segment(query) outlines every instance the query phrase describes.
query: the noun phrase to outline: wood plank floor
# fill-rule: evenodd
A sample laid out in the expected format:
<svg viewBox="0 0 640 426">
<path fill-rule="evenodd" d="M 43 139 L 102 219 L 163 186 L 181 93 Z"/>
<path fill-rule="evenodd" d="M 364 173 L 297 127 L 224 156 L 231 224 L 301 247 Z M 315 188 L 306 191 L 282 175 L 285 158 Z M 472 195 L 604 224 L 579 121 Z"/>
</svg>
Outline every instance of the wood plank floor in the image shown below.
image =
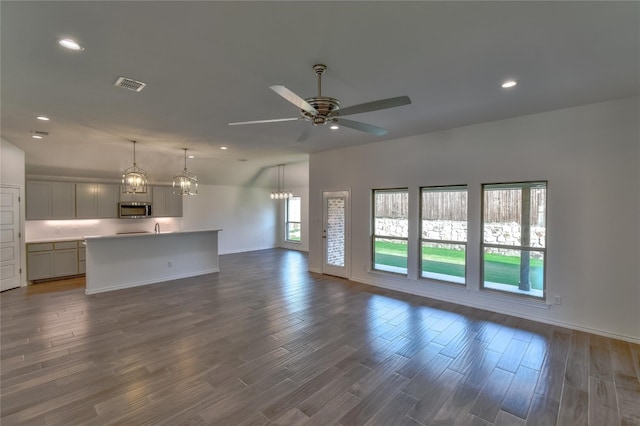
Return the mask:
<svg viewBox="0 0 640 426">
<path fill-rule="evenodd" d="M 181 425 L 257 425 L 640 425 L 640 345 L 419 297 L 389 291 L 308 272 L 305 253 L 276 249 L 221 256 L 221 273 L 90 296 L 76 282 L 49 287 L 10 290 L 1 294 L 1 425 L 21 424 L 48 425 Z"/>
</svg>

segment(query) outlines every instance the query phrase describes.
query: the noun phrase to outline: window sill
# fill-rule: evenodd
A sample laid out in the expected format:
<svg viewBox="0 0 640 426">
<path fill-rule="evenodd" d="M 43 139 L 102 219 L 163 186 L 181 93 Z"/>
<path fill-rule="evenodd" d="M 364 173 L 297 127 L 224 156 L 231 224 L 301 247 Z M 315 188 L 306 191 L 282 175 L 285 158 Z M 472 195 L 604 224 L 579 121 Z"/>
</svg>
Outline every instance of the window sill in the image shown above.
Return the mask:
<svg viewBox="0 0 640 426">
<path fill-rule="evenodd" d="M 369 272 L 378 272 L 386 275 L 390 275 L 408 277 L 408 272 L 406 268 L 399 268 L 395 266 L 391 266 L 376 264 L 374 269 L 369 269 Z"/>
<path fill-rule="evenodd" d="M 383 276 L 399 279 L 408 279 L 408 273 L 402 269 L 398 268 L 397 272 L 391 269 L 394 267 L 386 267 L 389 269 L 373 269 L 369 266 L 366 271 L 367 273 Z"/>
<path fill-rule="evenodd" d="M 549 309 L 550 305 L 548 302 L 542 299 L 537 299 L 532 296 L 510 292 L 501 291 L 488 288 L 482 288 L 478 291 L 483 297 L 498 301 L 513 303 L 525 306 L 543 309 Z"/>
<path fill-rule="evenodd" d="M 438 283 L 450 284 L 462 287 L 466 287 L 466 279 L 463 277 L 456 277 L 448 275 L 435 273 L 428 273 L 422 272 L 419 278 L 426 281 L 432 281 Z"/>
</svg>

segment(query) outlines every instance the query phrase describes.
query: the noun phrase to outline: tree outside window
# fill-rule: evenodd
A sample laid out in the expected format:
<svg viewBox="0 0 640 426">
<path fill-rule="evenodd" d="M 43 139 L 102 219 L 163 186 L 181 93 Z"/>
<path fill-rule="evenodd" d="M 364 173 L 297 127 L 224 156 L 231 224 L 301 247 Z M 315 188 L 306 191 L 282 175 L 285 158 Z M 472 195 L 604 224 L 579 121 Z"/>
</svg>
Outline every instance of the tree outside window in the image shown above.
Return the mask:
<svg viewBox="0 0 640 426">
<path fill-rule="evenodd" d="M 482 264 L 483 280 L 482 285 L 484 289 L 513 293 L 545 300 L 546 219 L 546 182 L 526 182 L 519 183 L 483 185 L 483 217 Z"/>
</svg>

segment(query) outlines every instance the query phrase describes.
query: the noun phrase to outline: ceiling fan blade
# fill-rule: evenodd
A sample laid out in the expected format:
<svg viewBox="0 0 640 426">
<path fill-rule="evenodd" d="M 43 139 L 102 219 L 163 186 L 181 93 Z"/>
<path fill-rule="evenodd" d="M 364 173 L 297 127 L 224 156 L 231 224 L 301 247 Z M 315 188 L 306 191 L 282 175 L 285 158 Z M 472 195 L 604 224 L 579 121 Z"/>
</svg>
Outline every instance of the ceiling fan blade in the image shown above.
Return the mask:
<svg viewBox="0 0 640 426">
<path fill-rule="evenodd" d="M 268 123 L 279 122 L 292 121 L 296 121 L 302 119 L 302 117 L 297 117 L 293 118 L 272 119 L 260 120 L 249 121 L 237 122 L 233 122 L 227 124 L 229 125 L 236 125 L 255 124 Z"/>
<path fill-rule="evenodd" d="M 356 105 L 337 110 L 337 115 L 342 116 L 368 112 L 396 107 L 411 104 L 411 99 L 407 96 L 399 96 L 401 97 L 390 98 Z"/>
<path fill-rule="evenodd" d="M 333 121 L 343 126 L 357 130 L 363 131 L 369 133 L 379 136 L 385 135 L 388 131 L 388 130 L 369 124 L 356 121 L 338 118 L 335 118 Z"/>
<path fill-rule="evenodd" d="M 313 126 L 307 125 L 306 125 L 302 132 L 300 134 L 297 140 L 297 142 L 302 142 L 306 140 L 307 140 L 310 135 L 312 127 Z"/>
<path fill-rule="evenodd" d="M 305 100 L 284 86 L 280 85 L 274 85 L 269 87 L 285 99 L 299 108 L 315 116 L 318 114 L 318 111 Z"/>
</svg>

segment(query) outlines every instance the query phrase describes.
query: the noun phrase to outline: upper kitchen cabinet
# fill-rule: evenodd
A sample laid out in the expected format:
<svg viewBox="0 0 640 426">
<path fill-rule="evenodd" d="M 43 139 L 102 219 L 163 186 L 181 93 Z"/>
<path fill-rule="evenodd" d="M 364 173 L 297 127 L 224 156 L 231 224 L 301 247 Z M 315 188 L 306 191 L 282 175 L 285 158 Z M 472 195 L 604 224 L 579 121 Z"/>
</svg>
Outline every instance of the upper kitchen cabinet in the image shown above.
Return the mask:
<svg viewBox="0 0 640 426">
<path fill-rule="evenodd" d="M 76 217 L 75 194 L 75 183 L 71 182 L 28 181 L 26 182 L 26 220 L 33 220 L 60 219 L 73 219 Z"/>
<path fill-rule="evenodd" d="M 183 215 L 182 202 L 182 196 L 173 193 L 172 187 L 154 186 L 152 189 L 153 194 L 152 213 L 154 217 L 180 217 Z"/>
<path fill-rule="evenodd" d="M 118 218 L 118 204 L 120 196 L 120 185 L 114 184 L 98 184 L 98 195 L 97 200 L 98 218 Z"/>
<path fill-rule="evenodd" d="M 119 200 L 119 196 L 120 186 L 115 184 L 77 183 L 76 186 L 76 217 L 79 219 L 104 218 L 118 218 L 117 204 Z"/>
<path fill-rule="evenodd" d="M 120 194 L 119 197 L 120 202 L 152 202 L 152 188 L 148 186 L 146 193 L 122 193 L 122 188 L 120 185 L 119 190 Z"/>
</svg>

